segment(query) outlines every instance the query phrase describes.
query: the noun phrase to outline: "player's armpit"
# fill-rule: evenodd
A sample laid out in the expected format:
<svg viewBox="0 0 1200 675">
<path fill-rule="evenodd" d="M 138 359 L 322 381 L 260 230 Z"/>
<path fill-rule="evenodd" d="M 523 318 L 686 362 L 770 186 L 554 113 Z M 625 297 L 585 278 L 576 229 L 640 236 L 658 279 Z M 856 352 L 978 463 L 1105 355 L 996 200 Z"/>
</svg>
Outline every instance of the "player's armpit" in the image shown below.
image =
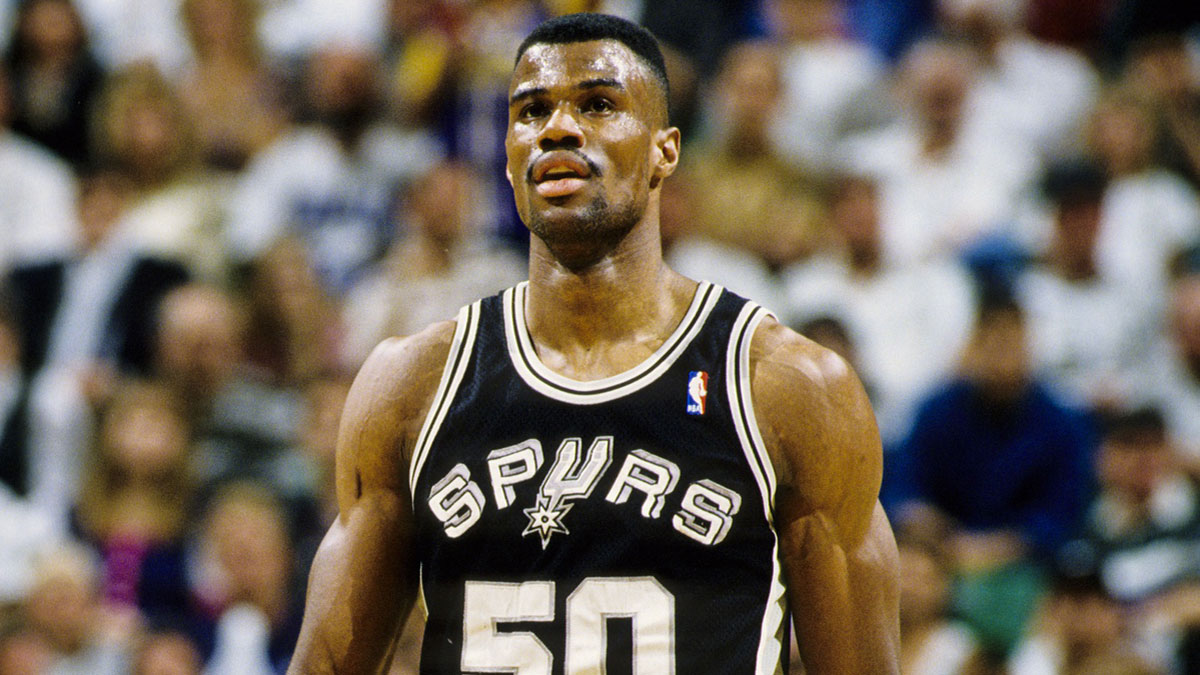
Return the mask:
<svg viewBox="0 0 1200 675">
<path fill-rule="evenodd" d="M 415 524 L 407 480 L 408 453 L 423 421 L 441 374 L 455 324 L 437 325 L 415 336 L 401 340 L 389 340 L 376 349 L 360 371 L 349 393 L 339 430 L 337 456 L 337 484 L 339 516 L 323 540 L 313 562 L 303 626 L 288 673 L 377 673 L 386 668 L 395 638 L 416 597 L 417 571 L 412 542 Z"/>
<path fill-rule="evenodd" d="M 758 329 L 752 349 L 754 406 L 759 426 L 776 472 L 775 521 L 779 535 L 789 600 L 802 658 L 809 675 L 898 672 L 899 628 L 897 555 L 893 533 L 877 500 L 883 464 L 881 446 L 872 411 L 858 378 L 840 357 L 770 320 Z"/>
</svg>

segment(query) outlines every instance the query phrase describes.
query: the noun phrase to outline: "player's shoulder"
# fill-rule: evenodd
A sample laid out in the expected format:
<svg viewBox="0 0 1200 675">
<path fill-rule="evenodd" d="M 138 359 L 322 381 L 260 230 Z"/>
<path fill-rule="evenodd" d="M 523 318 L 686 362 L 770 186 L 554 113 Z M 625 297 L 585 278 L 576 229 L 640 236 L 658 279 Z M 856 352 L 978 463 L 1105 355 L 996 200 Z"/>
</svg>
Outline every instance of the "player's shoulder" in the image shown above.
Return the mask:
<svg viewBox="0 0 1200 675">
<path fill-rule="evenodd" d="M 345 416 L 349 423 L 360 426 L 364 432 L 394 436 L 393 441 L 404 447 L 408 437 L 414 436 L 433 399 L 452 345 L 457 325 L 455 321 L 443 321 L 431 325 L 421 331 L 408 336 L 388 338 L 376 346 L 360 368 L 347 400 Z"/>
<path fill-rule="evenodd" d="M 450 351 L 457 326 L 455 319 L 433 323 L 422 330 L 407 336 L 400 336 L 387 338 L 377 345 L 364 363 L 361 371 L 380 376 L 389 376 L 393 379 L 407 378 L 423 372 L 444 362 Z"/>
<path fill-rule="evenodd" d="M 754 380 L 755 398 L 769 403 L 772 398 L 783 396 L 791 400 L 820 402 L 830 396 L 835 396 L 847 387 L 853 388 L 858 385 L 858 379 L 850 365 L 838 354 L 782 324 L 773 317 L 767 316 L 755 331 L 750 347 L 750 359 Z"/>
<path fill-rule="evenodd" d="M 756 330 L 750 349 L 751 382 L 755 413 L 761 432 L 778 470 L 786 475 L 816 477 L 824 472 L 849 470 L 853 466 L 876 463 L 870 456 L 879 453 L 878 433 L 872 409 L 858 376 L 843 357 L 768 317 Z"/>
</svg>

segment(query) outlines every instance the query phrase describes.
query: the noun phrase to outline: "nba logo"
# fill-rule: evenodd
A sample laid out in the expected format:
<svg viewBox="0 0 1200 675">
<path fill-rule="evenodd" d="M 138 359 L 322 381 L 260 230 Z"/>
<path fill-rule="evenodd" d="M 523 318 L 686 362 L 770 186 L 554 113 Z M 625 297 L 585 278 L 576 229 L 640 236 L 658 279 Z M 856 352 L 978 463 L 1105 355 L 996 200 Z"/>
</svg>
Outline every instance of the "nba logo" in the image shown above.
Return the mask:
<svg viewBox="0 0 1200 675">
<path fill-rule="evenodd" d="M 690 415 L 704 415 L 706 411 L 707 397 L 708 375 L 706 371 L 691 371 L 688 379 L 686 412 Z"/>
</svg>

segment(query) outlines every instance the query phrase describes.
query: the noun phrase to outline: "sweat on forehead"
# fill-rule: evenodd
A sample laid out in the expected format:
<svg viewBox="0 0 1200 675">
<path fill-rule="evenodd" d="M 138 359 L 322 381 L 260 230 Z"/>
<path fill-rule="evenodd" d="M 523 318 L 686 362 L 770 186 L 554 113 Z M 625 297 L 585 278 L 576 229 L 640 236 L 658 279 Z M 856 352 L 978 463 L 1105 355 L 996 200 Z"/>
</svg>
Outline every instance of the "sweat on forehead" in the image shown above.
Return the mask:
<svg viewBox="0 0 1200 675">
<path fill-rule="evenodd" d="M 602 40 L 613 40 L 625 46 L 645 64 L 662 89 L 664 100 L 670 95 L 665 63 L 656 39 L 650 31 L 635 23 L 614 16 L 596 13 L 576 13 L 553 18 L 542 23 L 529 34 L 518 48 L 515 63 L 519 63 L 526 51 L 535 44 L 564 44 Z"/>
</svg>

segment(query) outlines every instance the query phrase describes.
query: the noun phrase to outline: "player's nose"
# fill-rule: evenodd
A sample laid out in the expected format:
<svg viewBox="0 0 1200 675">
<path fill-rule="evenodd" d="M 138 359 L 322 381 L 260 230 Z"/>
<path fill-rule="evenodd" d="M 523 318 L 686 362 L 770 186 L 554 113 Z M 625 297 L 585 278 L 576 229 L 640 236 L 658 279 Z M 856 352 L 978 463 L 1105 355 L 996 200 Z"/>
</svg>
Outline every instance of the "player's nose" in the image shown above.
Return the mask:
<svg viewBox="0 0 1200 675">
<path fill-rule="evenodd" d="M 583 133 L 577 119 L 566 106 L 558 106 L 553 111 L 543 127 L 538 139 L 539 145 L 543 150 L 566 146 L 579 148 L 583 146 Z"/>
</svg>

